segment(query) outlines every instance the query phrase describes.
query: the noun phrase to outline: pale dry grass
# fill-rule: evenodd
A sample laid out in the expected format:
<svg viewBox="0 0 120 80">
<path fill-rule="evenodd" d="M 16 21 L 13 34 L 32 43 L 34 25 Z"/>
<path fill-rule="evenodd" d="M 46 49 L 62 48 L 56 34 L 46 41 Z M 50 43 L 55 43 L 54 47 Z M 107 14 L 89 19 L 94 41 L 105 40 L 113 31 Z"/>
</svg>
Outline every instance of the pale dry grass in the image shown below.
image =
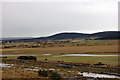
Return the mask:
<svg viewBox="0 0 120 80">
<path fill-rule="evenodd" d="M 3 73 L 2 71 L 2 78 L 38 78 L 39 77 L 37 73 L 38 72 L 33 72 L 25 70 L 19 69 L 17 69 L 5 67 L 5 68 L 2 69 Z"/>
<path fill-rule="evenodd" d="M 102 53 L 106 52 L 110 53 L 114 53 L 118 52 L 118 46 L 81 46 L 77 47 L 54 47 L 40 48 L 24 48 L 10 49 L 4 49 L 2 50 L 2 54 L 47 54 L 45 53 L 49 54 L 53 54 L 66 53 L 81 53 L 90 52 L 92 55 L 92 52 L 97 53 Z M 16 51 L 20 51 L 20 53 L 16 53 Z"/>
</svg>

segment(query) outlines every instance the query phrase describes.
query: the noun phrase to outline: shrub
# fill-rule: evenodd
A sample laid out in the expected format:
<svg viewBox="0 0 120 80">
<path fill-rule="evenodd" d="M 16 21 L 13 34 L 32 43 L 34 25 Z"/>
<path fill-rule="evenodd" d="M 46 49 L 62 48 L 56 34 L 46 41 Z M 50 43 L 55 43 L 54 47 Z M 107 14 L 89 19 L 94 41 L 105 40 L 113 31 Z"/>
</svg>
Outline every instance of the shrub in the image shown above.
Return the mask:
<svg viewBox="0 0 120 80">
<path fill-rule="evenodd" d="M 44 70 L 43 71 L 41 70 L 38 71 L 39 76 L 42 76 L 47 77 L 48 75 L 48 71 Z"/>
<path fill-rule="evenodd" d="M 47 60 L 46 58 L 45 60 Z"/>
<path fill-rule="evenodd" d="M 58 73 L 54 72 L 51 70 L 45 71 L 47 70 L 39 70 L 38 73 L 39 76 L 49 77 L 48 76 L 52 79 L 49 80 L 53 79 L 51 80 L 61 80 L 62 78 Z"/>
<path fill-rule="evenodd" d="M 38 59 L 34 56 L 19 56 L 17 59 L 29 60 L 36 60 Z"/>
<path fill-rule="evenodd" d="M 1 56 L 3 57 L 0 57 L 1 58 L 8 58 L 5 56 Z"/>
<path fill-rule="evenodd" d="M 59 73 L 54 72 L 53 71 L 50 77 L 54 80 L 59 80 L 63 78 L 58 74 Z"/>
<path fill-rule="evenodd" d="M 54 70 L 49 70 L 50 75 L 53 71 Z"/>
</svg>

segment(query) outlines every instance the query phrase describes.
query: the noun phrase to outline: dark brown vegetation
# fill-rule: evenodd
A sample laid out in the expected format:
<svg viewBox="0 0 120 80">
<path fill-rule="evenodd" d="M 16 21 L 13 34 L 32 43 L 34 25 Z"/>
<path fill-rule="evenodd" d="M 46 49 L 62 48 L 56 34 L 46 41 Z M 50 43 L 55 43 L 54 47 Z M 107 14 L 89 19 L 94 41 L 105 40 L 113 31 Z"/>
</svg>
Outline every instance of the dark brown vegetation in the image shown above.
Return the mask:
<svg viewBox="0 0 120 80">
<path fill-rule="evenodd" d="M 38 59 L 34 56 L 20 56 L 18 57 L 17 58 L 17 59 L 26 60 L 36 60 Z"/>
</svg>

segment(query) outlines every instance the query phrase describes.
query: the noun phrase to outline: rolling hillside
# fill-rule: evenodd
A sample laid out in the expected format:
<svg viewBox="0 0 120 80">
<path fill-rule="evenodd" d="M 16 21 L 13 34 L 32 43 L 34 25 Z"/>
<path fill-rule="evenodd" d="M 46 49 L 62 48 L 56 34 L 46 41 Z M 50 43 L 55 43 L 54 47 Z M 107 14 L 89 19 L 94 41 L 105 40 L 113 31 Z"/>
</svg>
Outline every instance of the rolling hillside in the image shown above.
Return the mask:
<svg viewBox="0 0 120 80">
<path fill-rule="evenodd" d="M 100 40 L 107 39 L 120 39 L 120 31 L 107 31 L 105 32 L 100 32 L 91 34 L 77 33 L 61 33 L 46 37 L 31 38 L 22 39 L 12 40 L 15 41 L 34 41 L 47 40 L 54 40 L 67 39 L 90 39 L 94 38 L 96 40 L 102 39 Z"/>
</svg>

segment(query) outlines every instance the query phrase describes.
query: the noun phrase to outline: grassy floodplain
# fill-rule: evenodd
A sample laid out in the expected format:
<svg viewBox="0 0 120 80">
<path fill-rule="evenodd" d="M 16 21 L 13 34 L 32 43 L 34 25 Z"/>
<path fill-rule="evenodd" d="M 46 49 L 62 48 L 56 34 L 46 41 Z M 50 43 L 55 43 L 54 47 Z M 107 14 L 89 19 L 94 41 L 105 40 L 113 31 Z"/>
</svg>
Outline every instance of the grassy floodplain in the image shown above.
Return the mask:
<svg viewBox="0 0 120 80">
<path fill-rule="evenodd" d="M 98 57 L 94 56 L 93 57 L 91 56 L 66 56 L 58 57 L 62 55 L 51 54 L 53 55 L 49 55 L 39 54 L 41 55 L 35 54 L 37 55 L 33 54 L 31 54 L 25 55 L 27 54 L 22 54 L 20 55 L 31 56 L 37 56 L 37 60 L 40 61 L 45 61 L 46 58 L 48 61 L 62 61 L 67 62 L 82 63 L 87 63 L 94 64 L 100 62 L 104 63 L 105 64 L 114 65 L 118 65 L 118 56 L 107 56 L 103 57 L 103 56 Z M 9 56 L 6 58 L 13 59 L 17 59 L 18 56 L 17 55 L 15 56 L 16 55 L 12 56 L 13 55 Z M 115 53 L 111 53 L 109 54 L 96 54 L 99 55 L 119 55 Z"/>
<path fill-rule="evenodd" d="M 67 63 L 74 64 L 72 63 L 79 64 L 81 63 L 93 65 L 99 62 L 103 62 L 102 63 L 110 66 L 114 68 L 117 68 L 118 64 L 118 56 L 83 56 L 64 56 L 62 55 L 73 54 L 83 54 L 100 55 L 118 55 L 119 53 L 118 47 L 119 49 L 118 42 L 120 41 L 116 40 L 73 40 L 68 43 L 62 43 L 58 42 L 56 43 L 51 41 L 46 43 L 46 42 L 39 43 L 33 42 L 23 42 L 7 43 L 2 45 L 2 55 L 7 56 L 8 57 L 5 59 L 3 59 L 3 60 L 4 63 L 8 63 L 13 64 L 11 63 L 16 63 L 17 64 L 16 60 L 19 55 L 31 56 L 35 56 L 37 57 L 37 61 L 47 62 L 54 63 L 59 63 L 58 61 L 65 63 Z M 28 71 L 24 70 L 22 71 L 17 68 L 19 66 L 14 66 L 17 71 L 21 73 L 21 74 L 14 72 L 14 68 L 7 68 L 3 68 L 3 72 L 4 78 L 8 78 L 10 77 L 5 75 L 7 75 L 6 69 L 11 73 L 15 73 L 14 76 L 16 75 L 16 77 L 21 75 L 22 73 L 20 72 L 24 72 L 27 74 L 22 74 L 26 77 L 30 78 L 29 74 L 33 74 L 32 78 L 33 77 L 36 77 L 40 78 L 37 73 L 37 72 L 35 71 L 31 73 Z M 77 72 L 78 71 L 88 71 L 92 72 L 91 70 L 93 69 L 93 72 L 98 71 L 107 72 L 116 72 L 116 70 L 108 69 L 108 70 L 100 68 L 96 68 L 92 67 L 91 68 L 85 67 L 86 68 L 80 67 L 73 68 L 69 69 Z M 52 64 L 45 64 L 44 65 L 40 65 L 42 67 L 47 67 L 45 66 L 46 65 L 50 65 L 49 66 Z M 68 69 L 62 68 L 59 69 L 62 70 L 65 72 L 64 70 L 69 71 Z M 46 68 L 57 68 L 57 66 L 51 66 L 52 67 L 48 67 Z M 31 65 L 35 67 L 35 66 L 31 64 L 27 65 L 28 68 L 32 68 L 29 66 Z M 14 61 L 10 62 L 8 61 L 10 60 L 15 60 L 15 62 Z M 5 48 L 6 46 L 11 48 Z M 14 46 L 15 47 L 10 47 L 10 46 Z M 61 71 L 57 71 L 58 73 Z M 63 76 L 66 76 L 64 75 L 60 74 Z M 23 63 L 18 64 L 19 65 Z M 70 75 L 73 76 L 73 74 Z M 80 70 L 78 69 L 81 68 Z M 69 77 L 68 74 L 67 76 Z M 38 65 L 37 67 L 39 67 Z M 37 74 L 37 76 L 35 75 Z M 45 60 L 46 59 L 48 60 Z M 37 63 L 36 64 L 37 66 Z M 67 72 L 66 73 L 67 75 Z"/>
</svg>

